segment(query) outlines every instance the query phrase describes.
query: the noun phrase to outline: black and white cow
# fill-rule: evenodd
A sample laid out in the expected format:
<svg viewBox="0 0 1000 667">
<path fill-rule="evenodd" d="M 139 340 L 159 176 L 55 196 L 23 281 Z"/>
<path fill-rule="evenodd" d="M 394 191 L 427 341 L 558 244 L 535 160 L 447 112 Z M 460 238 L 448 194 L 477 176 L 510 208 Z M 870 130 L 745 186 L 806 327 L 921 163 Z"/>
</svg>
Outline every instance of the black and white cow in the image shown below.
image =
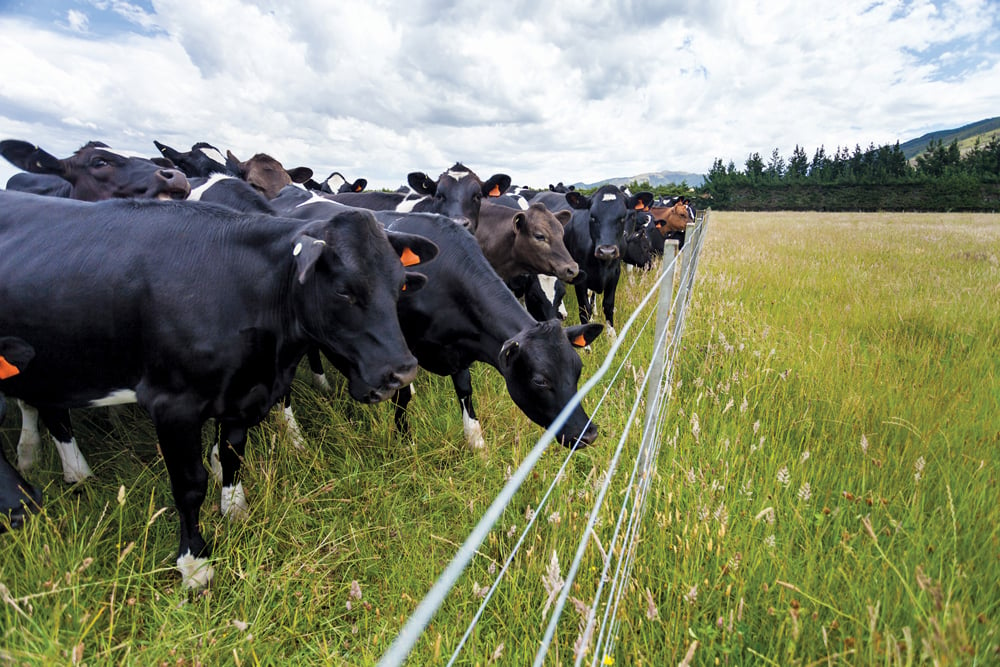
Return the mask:
<svg viewBox="0 0 1000 667">
<path fill-rule="evenodd" d="M 204 142 L 195 143 L 189 151 L 183 153 L 171 147 L 154 140 L 154 144 L 164 158 L 168 159 L 190 178 L 207 178 L 216 173 L 234 176 L 239 176 L 227 162 L 226 158 L 216 147 Z"/>
<path fill-rule="evenodd" d="M 432 258 L 437 248 L 423 237 L 386 232 L 369 213 L 351 211 L 315 223 L 233 212 L 218 206 L 193 203 L 126 200 L 90 203 L 0 191 L 0 331 L 26 341 L 36 352 L 27 370 L 0 381 L 0 392 L 37 406 L 44 418 L 74 408 L 136 401 L 153 420 L 181 522 L 177 565 L 186 587 L 204 586 L 214 574 L 208 560 L 210 549 L 198 529 L 207 476 L 201 457 L 201 428 L 206 419 L 216 418 L 224 441 L 223 458 L 242 455 L 247 429 L 259 423 L 288 389 L 300 359 L 309 346 L 318 346 L 347 378 L 350 395 L 363 403 L 383 400 L 413 380 L 418 362 L 407 348 L 395 313 L 402 288 L 415 292 L 427 279 L 422 275 L 405 271 L 399 256 Z"/>
<path fill-rule="evenodd" d="M 0 451 L 0 516 L 5 517 L 13 529 L 21 526 L 28 512 L 41 506 L 42 497 L 40 491 L 29 484 L 10 464 Z M 23 372 L 34 355 L 34 350 L 20 338 L 6 336 L 0 338 L 0 382 Z M 0 424 L 2 424 L 6 413 L 6 398 L 0 393 Z M 0 533 L 5 530 L 4 524 L 0 521 Z"/>
<path fill-rule="evenodd" d="M 163 158 L 149 159 L 115 150 L 100 142 L 89 142 L 68 158 L 58 159 L 35 145 L 19 140 L 0 140 L 0 155 L 30 174 L 16 175 L 8 181 L 7 189 L 38 194 L 53 194 L 85 201 L 94 201 L 116 198 L 184 199 L 190 190 L 186 176 Z M 52 190 L 56 183 L 52 177 L 56 177 L 70 184 L 68 195 L 63 185 L 58 192 Z M 41 175 L 43 179 L 31 179 L 31 174 Z"/>
<path fill-rule="evenodd" d="M 432 240 L 441 250 L 435 261 L 421 268 L 428 275 L 428 287 L 416 293 L 405 292 L 398 304 L 399 320 L 409 346 L 424 370 L 451 377 L 461 405 L 466 438 L 472 448 L 483 447 L 482 431 L 471 400 L 472 390 L 469 366 L 478 360 L 500 370 L 513 402 L 534 422 L 547 428 L 575 394 L 583 366 L 575 347 L 585 347 L 601 333 L 603 326 L 595 324 L 562 328 L 557 320 L 540 322 L 529 316 L 484 257 L 474 238 L 440 216 L 425 214 L 384 214 L 380 216 L 390 230 L 420 235 Z M 583 446 L 593 442 L 598 433 L 581 406 L 576 407 L 557 437 L 566 446 Z M 408 386 L 399 390 L 395 399 L 397 429 L 406 432 L 405 409 L 412 396 Z"/>
<path fill-rule="evenodd" d="M 320 183 L 310 179 L 304 183 L 307 189 L 314 190 L 327 194 L 348 193 L 348 192 L 361 193 L 367 186 L 367 179 L 363 178 L 356 179 L 350 183 L 339 171 L 334 171 L 325 179 Z"/>
<path fill-rule="evenodd" d="M 474 234 L 478 223 L 480 206 L 483 199 L 502 195 L 510 185 L 510 177 L 502 173 L 495 174 L 484 182 L 472 171 L 458 162 L 434 181 L 423 172 L 413 172 L 408 175 L 408 183 L 413 190 L 413 194 L 372 192 L 335 194 L 333 200 L 352 206 L 376 210 L 393 210 L 399 212 L 421 212 L 441 214 L 450 218 Z"/>
<path fill-rule="evenodd" d="M 614 185 L 604 185 L 589 197 L 575 191 L 565 193 L 543 192 L 532 199 L 532 203 L 539 202 L 554 211 L 570 208 L 574 213 L 565 228 L 564 240 L 571 254 L 578 263 L 586 279 L 573 284 L 578 300 L 580 323 L 589 322 L 595 306 L 588 293 L 601 294 L 603 311 L 610 333 L 614 336 L 614 313 L 615 295 L 621 269 L 621 255 L 625 240 L 625 227 L 629 211 L 648 209 L 654 199 L 651 192 L 642 192 L 627 197 Z"/>
</svg>

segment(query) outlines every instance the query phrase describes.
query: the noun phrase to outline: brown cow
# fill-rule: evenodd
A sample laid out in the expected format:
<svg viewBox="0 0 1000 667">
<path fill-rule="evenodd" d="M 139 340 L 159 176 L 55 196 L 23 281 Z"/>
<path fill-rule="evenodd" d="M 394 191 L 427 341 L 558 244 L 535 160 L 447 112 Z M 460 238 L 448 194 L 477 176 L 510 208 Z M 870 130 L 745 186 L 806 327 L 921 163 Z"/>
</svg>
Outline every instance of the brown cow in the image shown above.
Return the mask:
<svg viewBox="0 0 1000 667">
<path fill-rule="evenodd" d="M 681 197 L 676 197 L 671 204 L 664 206 L 653 206 L 648 210 L 652 217 L 652 225 L 646 229 L 655 254 L 663 254 L 664 239 L 671 238 L 679 241 L 679 247 L 683 247 L 685 233 L 687 225 L 693 221 L 690 211 L 685 199 Z"/>
<path fill-rule="evenodd" d="M 544 274 L 554 276 L 566 282 L 572 281 L 579 273 L 579 266 L 572 258 L 563 240 L 563 228 L 572 215 L 571 211 L 561 211 L 554 214 L 541 204 L 532 204 L 524 211 L 484 201 L 481 205 L 479 221 L 475 236 L 486 258 L 504 281 L 523 274 Z"/>
<path fill-rule="evenodd" d="M 227 151 L 227 166 L 268 199 L 274 199 L 283 188 L 292 183 L 304 183 L 312 178 L 313 172 L 309 167 L 298 167 L 287 171 L 278 160 L 264 153 L 259 153 L 246 161 L 240 161 L 231 151 Z"/>
</svg>

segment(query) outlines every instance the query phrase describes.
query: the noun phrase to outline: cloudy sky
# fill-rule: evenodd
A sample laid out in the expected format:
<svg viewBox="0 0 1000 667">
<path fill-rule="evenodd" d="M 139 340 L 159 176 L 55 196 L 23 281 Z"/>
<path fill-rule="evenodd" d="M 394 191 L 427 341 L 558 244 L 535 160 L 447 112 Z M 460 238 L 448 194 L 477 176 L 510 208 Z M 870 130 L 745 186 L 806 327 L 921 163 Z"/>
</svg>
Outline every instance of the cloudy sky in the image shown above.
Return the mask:
<svg viewBox="0 0 1000 667">
<path fill-rule="evenodd" d="M 243 158 L 265 151 L 289 166 L 310 166 L 322 177 L 333 170 L 370 180 L 370 187 L 397 187 L 411 170 L 436 175 L 460 160 L 484 178 L 497 172 L 510 173 L 514 183 L 543 186 L 551 182 L 584 182 L 661 170 L 707 172 L 716 157 L 742 165 L 752 151 L 767 157 L 775 147 L 787 158 L 796 144 L 807 149 L 890 143 L 1000 115 L 1000 4 L 994 0 L 624 0 L 535 0 L 486 3 L 463 0 L 344 0 L 0 0 L 0 137 L 30 140 L 61 158 L 93 139 L 143 154 L 155 155 L 154 139 L 183 150 L 202 140 Z M 0 159 L 0 184 L 18 170 Z"/>
</svg>

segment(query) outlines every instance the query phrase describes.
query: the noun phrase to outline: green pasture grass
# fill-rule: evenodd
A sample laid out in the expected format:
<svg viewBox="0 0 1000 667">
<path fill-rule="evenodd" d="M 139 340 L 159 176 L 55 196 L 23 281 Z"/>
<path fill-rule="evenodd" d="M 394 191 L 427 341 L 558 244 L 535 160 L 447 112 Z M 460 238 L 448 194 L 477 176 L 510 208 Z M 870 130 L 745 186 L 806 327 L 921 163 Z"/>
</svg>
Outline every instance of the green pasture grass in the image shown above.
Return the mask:
<svg viewBox="0 0 1000 667">
<path fill-rule="evenodd" d="M 612 654 L 600 664 L 726 664 L 990 664 L 1000 658 L 1000 545 L 997 479 L 1000 442 L 1000 266 L 1000 217 L 984 215 L 715 213 L 711 221 L 660 436 L 662 445 L 633 569 L 619 610 Z M 468 450 L 450 380 L 420 372 L 410 407 L 411 437 L 398 438 L 389 405 L 363 406 L 350 401 L 340 381 L 329 396 L 311 389 L 304 365 L 293 398 L 308 445 L 296 449 L 273 418 L 252 435 L 243 474 L 251 509 L 245 522 L 218 517 L 218 486 L 211 481 L 202 517 L 203 532 L 214 542 L 215 583 L 205 592 L 182 591 L 174 566 L 177 526 L 167 479 L 148 420 L 134 407 L 74 412 L 78 438 L 96 477 L 72 488 L 64 484 L 51 446 L 30 478 L 45 491 L 45 508 L 20 530 L 0 537 L 0 664 L 349 664 L 375 664 L 542 432 L 511 403 L 498 372 L 478 363 L 473 369 L 474 398 L 487 440 L 486 452 Z M 539 516 L 458 660 L 461 665 L 530 664 L 547 623 L 545 576 L 554 552 L 565 575 L 643 377 L 653 343 L 646 329 L 614 384 L 602 383 L 583 402 L 599 423 L 601 436 L 594 446 L 572 454 L 545 508 L 538 505 L 569 452 L 551 445 L 415 647 L 408 664 L 445 664 L 532 513 Z M 594 544 L 587 551 L 546 664 L 573 664 L 582 618 L 575 603 L 591 604 L 605 560 Z M 611 538 L 640 435 L 634 426 L 594 532 L 612 558 L 623 548 Z M 656 278 L 654 272 L 631 272 L 618 290 L 618 329 Z M 611 342 L 601 338 L 583 355 L 585 380 L 598 368 Z M 19 427 L 15 413 L 0 429 L 0 443 L 12 461 Z"/>
</svg>

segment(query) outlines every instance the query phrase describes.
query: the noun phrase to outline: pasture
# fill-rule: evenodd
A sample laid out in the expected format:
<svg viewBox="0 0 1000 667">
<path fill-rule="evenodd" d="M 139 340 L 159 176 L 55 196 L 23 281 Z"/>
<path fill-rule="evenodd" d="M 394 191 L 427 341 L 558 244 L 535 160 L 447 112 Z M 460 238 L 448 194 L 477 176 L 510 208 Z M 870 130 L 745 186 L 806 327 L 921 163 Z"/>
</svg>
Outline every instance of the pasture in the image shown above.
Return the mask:
<svg viewBox="0 0 1000 667">
<path fill-rule="evenodd" d="M 778 664 L 989 664 L 1000 659 L 1000 354 L 1000 217 L 985 214 L 712 213 L 662 429 L 663 444 L 610 656 L 585 655 L 586 664 Z M 311 390 L 303 363 L 293 397 L 309 445 L 296 449 L 273 420 L 253 436 L 243 473 L 251 511 L 244 522 L 232 523 L 218 515 L 218 486 L 210 482 L 202 529 L 214 542 L 216 579 L 209 590 L 193 594 L 181 589 L 174 565 L 177 532 L 169 486 L 149 421 L 134 406 L 74 412 L 77 436 L 97 476 L 75 488 L 65 486 L 52 447 L 29 479 L 45 489 L 45 508 L 20 531 L 0 535 L 0 664 L 375 664 L 500 489 L 543 432 L 515 408 L 493 368 L 473 367 L 474 397 L 486 437 L 485 453 L 468 451 L 450 380 L 420 372 L 410 410 L 411 438 L 402 443 L 393 432 L 391 406 L 353 404 L 341 383 L 329 397 Z M 583 402 L 602 432 L 594 446 L 572 454 L 551 444 L 415 647 L 408 664 L 445 664 L 530 516 L 540 516 L 455 664 L 530 664 L 546 624 L 553 551 L 564 575 L 642 378 L 653 341 L 647 328 L 613 384 L 599 385 Z M 609 540 L 626 481 L 615 479 L 594 532 L 604 546 L 588 550 L 571 597 L 588 605 L 598 586 L 604 551 L 621 549 Z M 545 664 L 572 664 L 580 632 L 576 602 L 566 610 Z M 631 271 L 618 288 L 618 322 L 624 322 L 656 276 Z M 15 409 L 0 429 L 0 443 L 12 461 L 19 428 Z M 602 337 L 584 355 L 584 380 L 600 365 L 611 342 Z M 640 434 L 635 426 L 624 450 L 634 456 Z M 569 296 L 570 322 L 576 322 L 576 304 Z M 540 498 L 559 479 L 544 508 Z"/>
</svg>

